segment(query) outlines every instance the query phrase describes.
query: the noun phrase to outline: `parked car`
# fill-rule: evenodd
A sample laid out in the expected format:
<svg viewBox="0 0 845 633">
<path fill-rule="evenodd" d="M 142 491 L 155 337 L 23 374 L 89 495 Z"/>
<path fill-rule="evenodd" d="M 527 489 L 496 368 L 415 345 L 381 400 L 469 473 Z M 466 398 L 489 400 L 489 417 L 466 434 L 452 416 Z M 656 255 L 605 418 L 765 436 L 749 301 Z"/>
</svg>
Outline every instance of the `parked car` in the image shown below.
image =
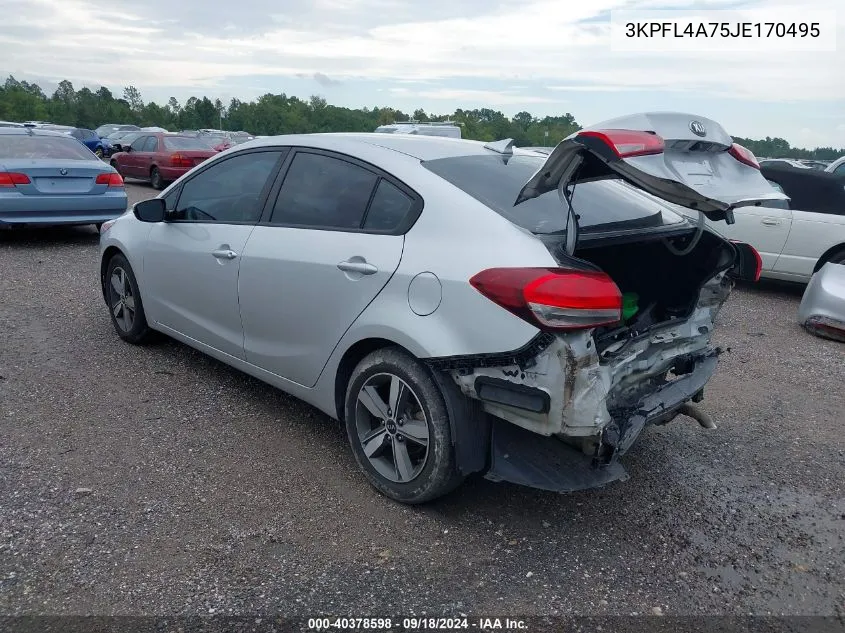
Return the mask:
<svg viewBox="0 0 845 633">
<path fill-rule="evenodd" d="M 146 133 L 140 131 L 116 132 L 106 138 L 112 146 L 111 154 L 114 155 L 116 153 L 124 151 L 126 147 L 129 147 L 136 139 L 146 135 Z"/>
<path fill-rule="evenodd" d="M 758 162 L 762 166 L 774 166 L 778 165 L 791 167 L 799 169 L 809 169 L 811 167 L 799 161 L 790 159 L 763 159 Z"/>
<path fill-rule="evenodd" d="M 810 160 L 802 160 L 801 163 L 813 169 L 824 171 L 827 168 L 828 164 L 827 162 L 818 161 Z"/>
<path fill-rule="evenodd" d="M 99 137 L 104 138 L 118 131 L 137 131 L 140 129 L 138 126 L 130 124 L 103 124 L 94 130 Z"/>
<path fill-rule="evenodd" d="M 7 127 L 20 128 L 25 127 L 23 124 L 14 122 L 6 121 L 0 121 L 0 127 Z"/>
<path fill-rule="evenodd" d="M 226 134 L 219 143 L 215 144 L 212 148 L 216 151 L 224 151 L 234 146 L 254 139 L 255 137 L 246 133 L 236 132 L 232 132 Z"/>
<path fill-rule="evenodd" d="M 798 321 L 806 329 L 815 335 L 834 340 L 845 342 L 845 266 L 827 263 L 815 273 L 805 289 L 798 311 Z"/>
<path fill-rule="evenodd" d="M 735 144 L 717 122 L 678 113 L 656 113 L 620 118 L 572 135 L 548 155 L 513 148 L 511 143 L 353 133 L 279 136 L 250 142 L 213 157 L 128 214 L 102 227 L 100 248 L 102 292 L 118 336 L 137 344 L 160 331 L 307 401 L 344 424 L 355 459 L 374 488 L 400 502 L 419 503 L 447 493 L 474 471 L 489 477 L 563 492 L 605 485 L 626 475 L 620 460 L 647 424 L 665 424 L 682 412 L 713 425 L 695 405 L 715 368 L 719 351 L 710 344 L 715 316 L 732 289 L 734 276 L 755 279 L 759 260 L 751 247 L 730 242 L 653 199 L 696 207 L 711 220 L 730 219 L 734 206 L 785 197 L 768 186 L 749 151 Z M 705 158 L 714 168 L 711 179 L 679 168 Z M 702 147 L 711 148 L 704 156 L 678 147 Z"/>
<path fill-rule="evenodd" d="M 442 122 L 428 122 L 407 121 L 403 122 L 396 122 L 386 125 L 382 125 L 376 128 L 375 133 L 394 134 L 404 134 L 461 138 L 461 128 L 459 124 L 450 121 Z"/>
<path fill-rule="evenodd" d="M 838 175 L 845 175 L 845 156 L 843 156 L 834 161 L 828 165 L 825 169 L 826 172 L 831 173 Z"/>
<path fill-rule="evenodd" d="M 107 139 L 100 138 L 93 130 L 82 128 L 67 128 L 63 129 L 50 127 L 44 129 L 54 129 L 57 131 L 62 131 L 78 140 L 87 147 L 99 158 L 103 158 L 109 155 L 111 149 L 111 145 Z"/>
<path fill-rule="evenodd" d="M 726 237 L 749 243 L 759 251 L 762 261 L 762 277 L 805 283 L 827 262 L 845 264 L 845 177 L 812 169 L 796 169 L 776 164 L 762 165 L 762 172 L 773 188 L 788 195 L 788 200 L 768 201 L 757 207 L 743 207 L 734 211 L 736 222 L 731 225 L 711 223 L 712 228 Z"/>
<path fill-rule="evenodd" d="M 112 156 L 111 164 L 122 176 L 148 179 L 155 189 L 163 189 L 167 185 L 217 153 L 204 142 L 195 137 L 156 132 L 158 133 L 142 133 L 129 146 L 122 144 L 123 151 Z"/>
<path fill-rule="evenodd" d="M 55 124 L 45 121 L 25 121 L 22 125 L 26 127 L 35 127 L 50 126 Z"/>
<path fill-rule="evenodd" d="M 63 133 L 35 128 L 0 128 L 0 225 L 19 225 L 26 224 L 59 225 L 101 224 L 124 213 L 127 206 L 127 198 L 122 178 L 108 165 L 98 159 L 91 151 L 76 140 Z"/>
</svg>

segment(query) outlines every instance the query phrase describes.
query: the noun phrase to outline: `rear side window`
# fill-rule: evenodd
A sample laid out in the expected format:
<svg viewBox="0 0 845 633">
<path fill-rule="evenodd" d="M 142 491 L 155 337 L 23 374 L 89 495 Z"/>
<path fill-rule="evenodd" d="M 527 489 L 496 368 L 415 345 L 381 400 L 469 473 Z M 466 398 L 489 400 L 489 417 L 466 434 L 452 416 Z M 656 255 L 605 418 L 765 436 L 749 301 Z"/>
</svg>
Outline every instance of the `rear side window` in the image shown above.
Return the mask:
<svg viewBox="0 0 845 633">
<path fill-rule="evenodd" d="M 158 139 L 155 137 L 148 137 L 144 146 L 144 150 L 142 151 L 149 152 L 153 152 L 157 151 L 158 145 Z"/>
<path fill-rule="evenodd" d="M 320 154 L 299 152 L 295 156 L 286 175 L 271 216 L 271 223 L 306 227 L 340 229 L 360 229 L 377 179 L 375 174 L 363 168 L 343 160 Z"/>
<path fill-rule="evenodd" d="M 515 224 L 537 234 L 556 233 L 566 231 L 566 211 L 558 196 L 551 192 L 526 201 L 515 207 L 517 196 L 524 185 L 545 162 L 545 158 L 533 156 L 513 156 L 507 159 L 497 155 L 471 155 L 430 160 L 422 163 L 427 168 Z M 572 195 L 572 206 L 579 219 L 579 228 L 583 233 L 684 223 L 685 219 L 672 211 L 659 199 L 616 179 L 577 184 Z"/>
<path fill-rule="evenodd" d="M 395 230 L 405 219 L 412 209 L 414 203 L 412 199 L 404 193 L 397 187 L 386 180 L 381 179 L 371 203 L 364 222 L 363 229 L 380 232 L 389 232 Z"/>
<path fill-rule="evenodd" d="M 146 141 L 148 137 L 142 137 L 144 136 L 138 138 L 131 142 L 131 149 L 136 152 L 143 151 Z"/>
<path fill-rule="evenodd" d="M 0 159 L 56 159 L 79 160 L 93 160 L 95 155 L 77 140 L 70 136 L 4 135 L 0 135 Z"/>
<path fill-rule="evenodd" d="M 208 150 L 210 145 L 197 137 L 179 136 L 171 136 L 173 137 L 163 136 L 163 142 L 166 149 L 175 151 L 178 150 Z"/>
</svg>

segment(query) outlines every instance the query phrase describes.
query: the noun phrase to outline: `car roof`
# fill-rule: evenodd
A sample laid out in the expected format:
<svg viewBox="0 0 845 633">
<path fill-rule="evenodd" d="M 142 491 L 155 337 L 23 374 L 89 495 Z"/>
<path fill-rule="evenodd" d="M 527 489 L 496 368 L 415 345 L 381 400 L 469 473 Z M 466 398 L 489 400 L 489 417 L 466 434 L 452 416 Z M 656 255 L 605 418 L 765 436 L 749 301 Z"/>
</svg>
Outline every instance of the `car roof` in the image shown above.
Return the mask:
<svg viewBox="0 0 845 633">
<path fill-rule="evenodd" d="M 492 155 L 492 150 L 486 148 L 484 142 L 471 140 L 446 137 L 397 134 L 363 133 L 316 133 L 314 134 L 284 135 L 258 138 L 238 146 L 240 148 L 283 145 L 293 145 L 351 152 L 357 147 L 365 146 L 395 151 L 423 161 L 470 155 Z M 513 148 L 516 155 L 538 156 L 538 153 L 528 148 Z"/>
<path fill-rule="evenodd" d="M 18 128 L 10 127 L 8 128 L 0 128 L 0 135 L 34 136 L 49 136 L 67 138 L 67 134 L 63 132 L 48 129 L 38 128 Z"/>
</svg>

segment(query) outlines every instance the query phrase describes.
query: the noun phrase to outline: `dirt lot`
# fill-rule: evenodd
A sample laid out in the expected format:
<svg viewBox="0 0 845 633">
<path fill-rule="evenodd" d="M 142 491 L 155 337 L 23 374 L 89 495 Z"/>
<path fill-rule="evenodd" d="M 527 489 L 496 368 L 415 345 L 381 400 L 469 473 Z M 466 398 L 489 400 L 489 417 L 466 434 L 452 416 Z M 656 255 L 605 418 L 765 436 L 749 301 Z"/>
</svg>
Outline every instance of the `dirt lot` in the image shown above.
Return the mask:
<svg viewBox="0 0 845 633">
<path fill-rule="evenodd" d="M 603 490 L 563 496 L 474 480 L 445 500 L 423 508 L 404 508 L 377 495 L 358 473 L 338 428 L 315 410 L 172 341 L 140 349 L 121 342 L 113 331 L 96 285 L 97 235 L 89 228 L 0 232 L 0 612 L 128 614 L 219 613 L 356 614 L 377 604 L 376 613 L 616 614 L 651 613 L 658 607 L 666 614 L 845 614 L 845 346 L 806 335 L 794 322 L 801 290 L 770 285 L 735 290 L 719 320 L 718 343 L 729 348 L 703 402 L 718 422 L 719 430 L 705 431 L 686 417 L 647 432 L 626 460 L 632 479 Z M 131 185 L 133 201 L 153 195 L 150 187 Z"/>
</svg>

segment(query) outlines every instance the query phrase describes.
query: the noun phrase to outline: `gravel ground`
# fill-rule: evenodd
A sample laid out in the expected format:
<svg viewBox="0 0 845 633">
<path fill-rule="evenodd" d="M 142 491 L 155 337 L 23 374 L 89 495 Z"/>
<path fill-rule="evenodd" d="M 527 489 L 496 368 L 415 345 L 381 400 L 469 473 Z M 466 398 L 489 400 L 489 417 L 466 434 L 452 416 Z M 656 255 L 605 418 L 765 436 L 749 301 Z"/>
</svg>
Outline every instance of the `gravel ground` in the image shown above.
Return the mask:
<svg viewBox="0 0 845 633">
<path fill-rule="evenodd" d="M 806 335 L 794 322 L 801 290 L 769 284 L 736 289 L 719 319 L 718 343 L 730 347 L 703 401 L 720 428 L 707 432 L 686 417 L 647 432 L 626 460 L 632 479 L 603 490 L 563 496 L 479 480 L 469 482 L 452 496 L 423 508 L 402 507 L 376 494 L 360 475 L 336 425 L 310 407 L 170 340 L 143 349 L 122 343 L 113 331 L 96 285 L 97 235 L 87 227 L 0 233 L 0 612 L 7 614 L 173 614 L 218 613 L 355 614 L 378 605 L 377 613 L 454 615 L 460 612 L 510 614 L 690 614 L 845 614 L 845 398 L 845 346 Z M 149 186 L 129 185 L 133 201 L 153 195 Z"/>
</svg>

